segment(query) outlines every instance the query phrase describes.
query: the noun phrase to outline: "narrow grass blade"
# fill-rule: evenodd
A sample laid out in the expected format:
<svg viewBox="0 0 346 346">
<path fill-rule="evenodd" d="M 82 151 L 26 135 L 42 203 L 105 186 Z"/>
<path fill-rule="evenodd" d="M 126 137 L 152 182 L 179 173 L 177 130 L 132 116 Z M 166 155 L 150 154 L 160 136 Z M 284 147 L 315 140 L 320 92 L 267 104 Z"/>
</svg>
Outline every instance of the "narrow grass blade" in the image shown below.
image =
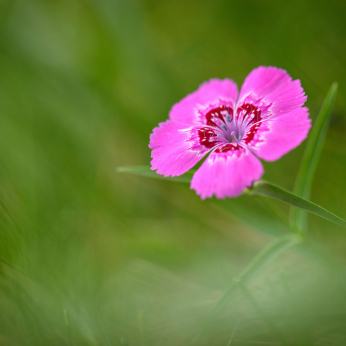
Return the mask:
<svg viewBox="0 0 346 346">
<path fill-rule="evenodd" d="M 262 307 L 257 300 L 250 292 L 244 284 L 245 283 L 241 282 L 240 287 L 245 296 L 257 312 L 267 324 L 268 326 L 281 342 L 281 345 L 285 346 L 288 345 L 288 344 L 284 336 L 281 331 L 277 326 L 275 321 L 268 317 L 268 316 L 266 312 Z"/>
<path fill-rule="evenodd" d="M 264 181 L 259 181 L 254 183 L 253 187 L 246 190 L 249 195 L 270 197 L 284 202 L 292 206 L 309 212 L 324 218 L 339 225 L 346 227 L 346 221 L 318 205 L 298 196 L 275 185 Z M 178 182 L 188 183 L 191 181 L 194 171 L 188 172 L 178 177 L 165 177 L 152 171 L 149 166 L 131 166 L 129 167 L 119 167 L 117 172 L 128 173 L 148 177 L 161 179 Z"/>
<path fill-rule="evenodd" d="M 243 285 L 250 281 L 254 276 L 260 272 L 263 267 L 264 267 L 276 258 L 281 254 L 295 245 L 300 243 L 302 239 L 295 235 L 289 234 L 274 240 L 258 253 L 245 269 L 237 276 L 221 298 L 208 316 L 203 324 L 194 337 L 191 343 L 195 343 L 199 338 L 205 328 L 212 320 L 217 313 L 230 301 L 240 285 Z"/>
<path fill-rule="evenodd" d="M 295 194 L 305 199 L 310 199 L 310 194 L 313 180 L 322 150 L 329 125 L 334 105 L 338 87 L 338 83 L 333 83 L 328 92 L 318 116 L 312 128 L 296 180 L 294 191 Z M 292 227 L 302 231 L 306 229 L 307 225 L 307 213 L 299 209 L 293 208 L 292 207 L 290 215 L 290 223 Z"/>
<path fill-rule="evenodd" d="M 318 205 L 296 195 L 277 186 L 267 182 L 263 181 L 259 181 L 254 183 L 253 187 L 246 191 L 251 195 L 255 195 L 264 196 L 276 199 L 291 205 L 292 206 L 309 212 L 319 216 L 328 220 L 344 227 L 346 227 L 346 221 Z"/>
<path fill-rule="evenodd" d="M 117 168 L 117 172 L 122 173 L 126 173 L 143 176 L 152 178 L 163 179 L 163 180 L 179 182 L 184 183 L 190 183 L 191 180 L 193 175 L 194 171 L 191 171 L 177 177 L 165 177 L 162 175 L 157 174 L 155 171 L 151 170 L 149 166 L 130 166 L 126 167 L 119 167 Z"/>
</svg>

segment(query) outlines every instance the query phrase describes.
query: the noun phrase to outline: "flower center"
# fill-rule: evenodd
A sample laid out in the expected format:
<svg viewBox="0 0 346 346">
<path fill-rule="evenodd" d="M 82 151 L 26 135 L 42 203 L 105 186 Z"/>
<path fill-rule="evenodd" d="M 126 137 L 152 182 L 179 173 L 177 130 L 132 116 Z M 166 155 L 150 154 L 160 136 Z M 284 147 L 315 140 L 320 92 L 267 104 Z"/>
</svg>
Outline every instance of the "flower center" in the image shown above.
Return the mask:
<svg viewBox="0 0 346 346">
<path fill-rule="evenodd" d="M 213 132 L 219 137 L 222 142 L 231 143 L 236 143 L 241 140 L 241 135 L 233 119 L 233 109 L 229 107 L 222 106 L 217 108 L 213 109 L 206 114 L 206 123 L 213 128 Z"/>
<path fill-rule="evenodd" d="M 233 109 L 228 106 L 221 106 L 208 111 L 205 116 L 206 122 L 206 126 L 199 129 L 198 133 L 201 144 L 208 148 L 212 148 L 218 145 L 225 144 L 216 150 L 219 151 L 224 151 L 233 150 L 241 147 L 237 144 L 240 142 L 249 143 L 254 137 L 260 124 L 261 117 L 260 116 L 261 112 L 257 107 L 252 104 L 247 103 L 238 107 L 236 114 L 233 113 Z"/>
</svg>

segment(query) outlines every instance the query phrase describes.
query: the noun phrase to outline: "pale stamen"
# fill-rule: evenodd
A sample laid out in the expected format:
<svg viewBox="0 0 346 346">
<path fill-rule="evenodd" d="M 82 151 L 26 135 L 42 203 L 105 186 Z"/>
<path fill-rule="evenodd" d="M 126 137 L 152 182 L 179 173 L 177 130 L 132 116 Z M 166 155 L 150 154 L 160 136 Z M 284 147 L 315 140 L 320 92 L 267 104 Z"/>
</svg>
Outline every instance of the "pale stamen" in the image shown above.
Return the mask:
<svg viewBox="0 0 346 346">
<path fill-rule="evenodd" d="M 231 137 L 233 141 L 233 142 L 237 143 L 239 139 L 237 139 L 236 134 L 233 130 L 231 133 Z"/>
</svg>

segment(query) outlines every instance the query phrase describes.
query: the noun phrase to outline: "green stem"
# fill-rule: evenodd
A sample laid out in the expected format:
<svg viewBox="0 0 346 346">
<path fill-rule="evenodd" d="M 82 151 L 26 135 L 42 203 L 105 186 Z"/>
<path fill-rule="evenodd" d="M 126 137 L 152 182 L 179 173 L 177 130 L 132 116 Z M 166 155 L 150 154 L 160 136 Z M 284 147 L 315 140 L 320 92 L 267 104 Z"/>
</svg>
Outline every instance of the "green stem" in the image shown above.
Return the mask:
<svg viewBox="0 0 346 346">
<path fill-rule="evenodd" d="M 311 130 L 306 147 L 297 176 L 294 189 L 295 194 L 309 201 L 314 176 L 316 171 L 323 147 L 330 122 L 338 88 L 338 85 L 335 81 L 330 88 L 319 113 Z M 290 222 L 293 227 L 299 229 L 300 233 L 306 231 L 307 227 L 307 214 L 305 211 L 292 207 L 290 214 Z"/>
<path fill-rule="evenodd" d="M 252 295 L 246 287 L 243 282 L 240 281 L 240 287 L 242 291 L 251 304 L 262 318 L 265 320 L 269 327 L 277 336 L 281 342 L 282 345 L 287 345 L 287 343 L 283 335 L 279 329 L 278 328 L 267 315 L 253 295 Z"/>
<path fill-rule="evenodd" d="M 232 283 L 208 316 L 203 324 L 194 337 L 191 343 L 195 343 L 199 338 L 205 327 L 209 324 L 212 319 L 231 299 L 238 288 L 240 283 L 244 284 L 248 282 L 266 265 L 283 253 L 289 249 L 302 241 L 302 238 L 293 234 L 289 234 L 275 240 L 260 251 L 244 270 L 240 274 L 237 278 L 234 279 Z"/>
</svg>

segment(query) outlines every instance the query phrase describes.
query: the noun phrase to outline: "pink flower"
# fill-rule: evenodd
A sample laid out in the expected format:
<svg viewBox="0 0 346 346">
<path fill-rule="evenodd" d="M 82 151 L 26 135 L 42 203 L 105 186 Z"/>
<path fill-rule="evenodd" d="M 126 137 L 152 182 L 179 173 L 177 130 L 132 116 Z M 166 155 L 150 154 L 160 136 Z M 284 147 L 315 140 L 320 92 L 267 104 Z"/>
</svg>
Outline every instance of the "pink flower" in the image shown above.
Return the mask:
<svg viewBox="0 0 346 346">
<path fill-rule="evenodd" d="M 191 186 L 203 200 L 214 195 L 218 198 L 235 197 L 261 177 L 264 171 L 259 158 L 269 161 L 276 160 L 300 144 L 306 137 L 311 126 L 307 107 L 302 107 L 307 98 L 298 80 L 293 81 L 286 71 L 273 67 L 258 67 L 247 76 L 239 94 L 237 86 L 232 80 L 213 79 L 202 84 L 198 90 L 187 96 L 172 107 L 168 120 L 152 131 L 149 146 L 152 150 L 152 169 L 165 176 L 178 176 L 188 171 L 208 153 L 211 153 L 194 175 L 191 182 Z"/>
</svg>

